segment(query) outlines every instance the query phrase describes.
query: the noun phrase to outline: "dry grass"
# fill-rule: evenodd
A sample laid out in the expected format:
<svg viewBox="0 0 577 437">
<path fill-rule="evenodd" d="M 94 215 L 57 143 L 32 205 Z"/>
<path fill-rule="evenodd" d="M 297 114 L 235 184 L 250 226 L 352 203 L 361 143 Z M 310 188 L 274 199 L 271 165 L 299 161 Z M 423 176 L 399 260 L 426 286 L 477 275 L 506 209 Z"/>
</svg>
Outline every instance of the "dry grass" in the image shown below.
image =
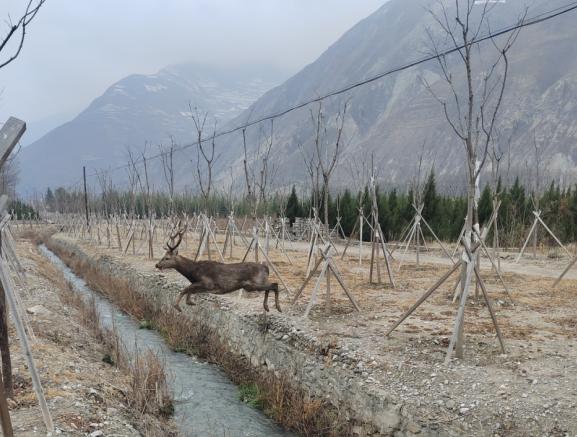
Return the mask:
<svg viewBox="0 0 577 437">
<path fill-rule="evenodd" d="M 117 366 L 127 376 L 127 386 L 123 393 L 125 403 L 130 410 L 135 413 L 135 426 L 143 435 L 151 437 L 159 437 L 168 435 L 166 429 L 150 418 L 151 415 L 164 420 L 172 415 L 174 411 L 172 399 L 163 362 L 152 352 L 130 354 L 122 344 L 114 327 L 110 329 L 101 326 L 95 298 L 86 301 L 77 293 L 73 289 L 62 273 L 57 269 L 44 257 L 38 257 L 36 261 L 39 265 L 39 273 L 57 286 L 59 297 L 63 304 L 74 308 L 79 312 L 78 317 L 94 338 L 105 347 L 104 361 Z M 47 241 L 41 237 L 36 237 L 33 241 Z"/>
<path fill-rule="evenodd" d="M 143 415 L 148 413 L 168 417 L 172 415 L 174 410 L 170 392 L 168 389 L 164 364 L 157 355 L 150 351 L 142 355 L 137 353 L 135 359 L 128 364 L 128 368 L 130 376 L 129 389 L 127 396 L 129 407 Z"/>
<path fill-rule="evenodd" d="M 126 279 L 101 272 L 94 263 L 85 258 L 81 258 L 54 240 L 48 239 L 43 242 L 60 257 L 74 272 L 85 280 L 92 288 L 97 290 L 114 302 L 124 311 L 139 320 L 145 320 L 164 337 L 167 342 L 174 350 L 194 355 L 221 366 L 234 383 L 241 386 L 253 386 L 258 397 L 254 403 L 260 407 L 280 425 L 304 436 L 335 436 L 349 435 L 352 424 L 340 416 L 338 410 L 329 402 L 312 396 L 292 383 L 290 375 L 278 375 L 271 371 L 253 368 L 245 357 L 232 351 L 212 328 L 197 316 L 182 317 L 171 308 L 162 307 L 159 303 L 144 299 L 135 287 Z M 137 370 L 133 383 L 140 393 L 146 393 L 154 379 L 154 373 L 150 367 L 147 374 Z M 149 408 L 146 404 L 134 398 L 134 405 L 144 409 Z M 148 367 L 156 365 L 151 361 Z M 133 393 L 132 398 L 138 397 Z"/>
</svg>

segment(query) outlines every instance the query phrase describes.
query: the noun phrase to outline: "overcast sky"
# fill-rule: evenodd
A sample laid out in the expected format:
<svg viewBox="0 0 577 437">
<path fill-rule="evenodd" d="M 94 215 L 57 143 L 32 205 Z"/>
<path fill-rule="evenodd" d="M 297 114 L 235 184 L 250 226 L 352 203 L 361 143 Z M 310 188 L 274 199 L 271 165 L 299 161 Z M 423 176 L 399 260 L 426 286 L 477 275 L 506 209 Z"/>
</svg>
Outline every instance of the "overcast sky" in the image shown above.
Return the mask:
<svg viewBox="0 0 577 437">
<path fill-rule="evenodd" d="M 114 82 L 132 73 L 152 73 L 170 64 L 188 61 L 208 64 L 229 65 L 254 61 L 268 63 L 296 71 L 311 62 L 351 26 L 377 9 L 385 0 L 98 0 L 48 0 L 30 29 L 21 58 L 0 71 L 0 122 L 12 114 L 29 122 L 59 123 L 76 114 Z M 10 13 L 15 19 L 25 0 L 5 0 L 0 7 L 0 17 L 3 21 Z M 2 35 L 8 27 L 2 20 Z"/>
</svg>

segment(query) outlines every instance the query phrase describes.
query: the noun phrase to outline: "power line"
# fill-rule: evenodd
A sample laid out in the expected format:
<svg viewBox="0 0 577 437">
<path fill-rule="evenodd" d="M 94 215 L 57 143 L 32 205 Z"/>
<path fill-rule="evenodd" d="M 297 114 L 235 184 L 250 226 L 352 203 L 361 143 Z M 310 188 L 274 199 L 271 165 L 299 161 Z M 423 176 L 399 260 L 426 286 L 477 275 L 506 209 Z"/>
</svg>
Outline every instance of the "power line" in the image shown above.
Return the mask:
<svg viewBox="0 0 577 437">
<path fill-rule="evenodd" d="M 468 46 L 477 45 L 485 41 L 528 27 L 547 21 L 577 9 L 577 0 L 567 4 L 537 15 L 529 19 L 485 35 L 473 40 L 468 44 L 462 44 L 448 49 L 443 52 L 421 58 L 391 69 L 357 82 L 352 83 L 343 87 L 294 105 L 280 111 L 262 117 L 239 126 L 222 131 L 200 140 L 201 144 L 243 130 L 260 123 L 282 117 L 290 113 L 307 106 L 345 93 L 374 82 L 391 75 L 430 61 L 444 57 L 461 50 Z M 133 164 L 125 164 L 101 171 L 109 174 L 118 170 L 129 168 Z M 199 141 L 173 148 L 173 152 L 181 151 L 198 145 Z M 160 157 L 166 153 L 162 152 L 144 158 L 151 161 Z M 143 158 L 137 158 L 134 163 L 139 165 L 144 162 Z M 86 176 L 93 177 L 100 173 L 96 171 Z"/>
</svg>

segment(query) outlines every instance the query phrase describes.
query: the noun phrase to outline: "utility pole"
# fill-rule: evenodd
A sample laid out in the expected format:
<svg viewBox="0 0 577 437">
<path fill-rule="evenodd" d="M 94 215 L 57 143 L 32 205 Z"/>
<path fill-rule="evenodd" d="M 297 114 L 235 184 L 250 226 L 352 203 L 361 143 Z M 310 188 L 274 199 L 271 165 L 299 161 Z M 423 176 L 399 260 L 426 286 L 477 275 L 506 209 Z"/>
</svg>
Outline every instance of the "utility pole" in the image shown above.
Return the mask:
<svg viewBox="0 0 577 437">
<path fill-rule="evenodd" d="M 86 222 L 88 227 L 90 226 L 89 219 L 88 200 L 87 191 L 86 172 L 86 168 L 87 167 L 83 166 L 83 171 L 84 191 L 84 202 L 85 206 Z"/>
</svg>

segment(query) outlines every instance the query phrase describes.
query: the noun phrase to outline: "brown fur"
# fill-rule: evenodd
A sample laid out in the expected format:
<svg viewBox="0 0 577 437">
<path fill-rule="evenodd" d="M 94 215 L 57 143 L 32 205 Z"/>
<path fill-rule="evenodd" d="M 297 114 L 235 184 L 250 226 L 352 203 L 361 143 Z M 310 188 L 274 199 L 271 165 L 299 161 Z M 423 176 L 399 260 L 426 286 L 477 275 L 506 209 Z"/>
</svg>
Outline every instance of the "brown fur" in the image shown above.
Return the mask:
<svg viewBox="0 0 577 437">
<path fill-rule="evenodd" d="M 191 296 L 200 293 L 225 294 L 242 289 L 249 291 L 264 291 L 265 295 L 263 304 L 264 308 L 268 313 L 268 296 L 271 289 L 275 294 L 275 305 L 278 311 L 281 312 L 278 297 L 279 292 L 277 283 L 268 282 L 269 269 L 266 265 L 251 262 L 227 264 L 213 261 L 194 261 L 179 255 L 177 250 L 169 248 L 165 255 L 155 266 L 159 269 L 174 269 L 187 278 L 191 283 L 188 287 L 184 288 L 179 295 L 174 307 L 180 311 L 180 301 L 185 295 L 187 304 L 192 305 Z"/>
</svg>

